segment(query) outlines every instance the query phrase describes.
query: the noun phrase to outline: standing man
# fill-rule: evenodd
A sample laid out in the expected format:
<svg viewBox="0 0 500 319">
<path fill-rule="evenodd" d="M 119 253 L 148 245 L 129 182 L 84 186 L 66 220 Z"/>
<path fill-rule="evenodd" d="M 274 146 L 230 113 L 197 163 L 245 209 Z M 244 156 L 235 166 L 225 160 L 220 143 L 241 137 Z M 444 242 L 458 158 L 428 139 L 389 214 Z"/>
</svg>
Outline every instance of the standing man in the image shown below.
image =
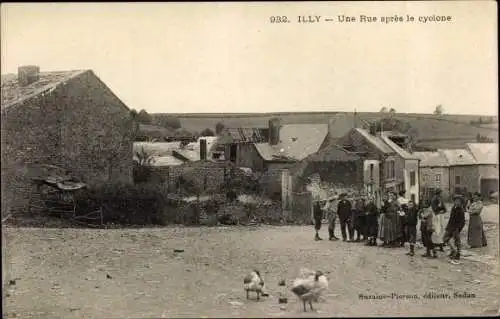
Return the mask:
<svg viewBox="0 0 500 319">
<path fill-rule="evenodd" d="M 322 240 L 319 235 L 319 231 L 321 228 L 322 221 L 323 217 L 323 211 L 319 201 L 320 200 L 316 201 L 313 207 L 313 216 L 316 234 L 314 239 L 317 241 L 320 240 Z"/>
<path fill-rule="evenodd" d="M 335 196 L 328 199 L 325 208 L 329 224 L 328 230 L 329 234 L 329 240 L 332 241 L 338 240 L 334 233 L 335 227 L 335 222 L 337 218 L 336 205 L 335 206 L 337 199 L 337 195 L 335 195 Z"/>
<path fill-rule="evenodd" d="M 337 206 L 337 213 L 339 217 L 340 224 L 343 241 L 347 241 L 347 237 L 346 230 L 347 228 L 349 231 L 349 239 L 352 239 L 352 232 L 350 229 L 349 225 L 351 214 L 351 210 L 352 206 L 350 202 L 346 198 L 347 194 L 343 193 L 339 196 L 340 200 Z"/>
</svg>

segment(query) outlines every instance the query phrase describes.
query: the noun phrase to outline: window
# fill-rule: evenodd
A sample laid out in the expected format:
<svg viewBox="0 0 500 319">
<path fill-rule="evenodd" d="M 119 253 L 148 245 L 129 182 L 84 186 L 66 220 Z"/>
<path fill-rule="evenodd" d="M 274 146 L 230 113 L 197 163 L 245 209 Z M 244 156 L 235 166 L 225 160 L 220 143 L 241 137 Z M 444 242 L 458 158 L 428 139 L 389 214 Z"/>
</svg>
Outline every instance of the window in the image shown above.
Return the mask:
<svg viewBox="0 0 500 319">
<path fill-rule="evenodd" d="M 461 177 L 459 176 L 455 176 L 455 184 L 460 184 L 461 182 Z"/>
<path fill-rule="evenodd" d="M 415 194 L 411 194 L 411 201 L 414 203 L 416 203 L 416 198 Z"/>
<path fill-rule="evenodd" d="M 386 178 L 390 179 L 395 178 L 395 162 L 392 160 L 386 162 Z"/>
<path fill-rule="evenodd" d="M 370 164 L 370 181 L 373 181 L 374 175 L 374 164 Z"/>
<path fill-rule="evenodd" d="M 236 162 L 237 156 L 237 144 L 231 144 L 230 147 L 230 152 L 229 157 L 231 162 Z"/>
<path fill-rule="evenodd" d="M 415 171 L 411 171 L 410 174 L 410 186 L 415 186 L 416 184 L 416 173 Z"/>
<path fill-rule="evenodd" d="M 435 176 L 435 180 L 436 182 L 440 182 L 441 180 L 441 175 L 437 174 Z"/>
</svg>

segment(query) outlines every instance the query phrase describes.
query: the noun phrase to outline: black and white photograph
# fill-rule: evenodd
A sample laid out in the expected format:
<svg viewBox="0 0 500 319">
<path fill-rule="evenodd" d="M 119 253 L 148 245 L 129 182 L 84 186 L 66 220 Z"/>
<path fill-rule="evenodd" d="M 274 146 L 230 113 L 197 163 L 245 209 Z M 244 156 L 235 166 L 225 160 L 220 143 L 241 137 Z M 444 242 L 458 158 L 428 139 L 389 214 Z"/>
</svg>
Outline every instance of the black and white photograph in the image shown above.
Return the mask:
<svg viewBox="0 0 500 319">
<path fill-rule="evenodd" d="M 497 1 L 398 1 L 246 2 L 1 3 L 1 180 L 2 318 L 55 318 L 259 318 L 500 316 L 498 73 Z"/>
</svg>

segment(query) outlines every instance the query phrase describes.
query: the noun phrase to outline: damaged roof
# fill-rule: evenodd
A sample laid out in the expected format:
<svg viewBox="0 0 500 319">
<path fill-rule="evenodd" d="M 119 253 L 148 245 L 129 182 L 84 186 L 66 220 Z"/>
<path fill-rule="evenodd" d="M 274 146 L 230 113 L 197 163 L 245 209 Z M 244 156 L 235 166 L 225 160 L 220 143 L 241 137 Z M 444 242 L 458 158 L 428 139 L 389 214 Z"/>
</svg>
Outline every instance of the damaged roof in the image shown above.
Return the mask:
<svg viewBox="0 0 500 319">
<path fill-rule="evenodd" d="M 380 136 L 375 136 L 369 133 L 367 130 L 359 128 L 355 128 L 354 130 L 356 130 L 367 142 L 371 144 L 378 149 L 383 153 L 388 154 L 395 153 L 395 151 L 384 142 Z"/>
<path fill-rule="evenodd" d="M 324 124 L 287 124 L 282 126 L 281 126 L 279 134 L 280 140 L 277 145 L 272 145 L 268 143 L 256 143 L 255 146 L 262 158 L 267 161 L 280 161 L 284 160 L 295 161 L 299 161 L 314 153 L 316 153 L 325 139 L 328 133 L 328 125 Z"/>
<path fill-rule="evenodd" d="M 470 152 L 476 160 L 477 164 L 488 165 L 498 165 L 498 143 L 467 143 L 467 147 Z"/>
<path fill-rule="evenodd" d="M 17 74 L 7 74 L 1 76 L 1 108 L 4 109 L 23 102 L 28 99 L 39 95 L 43 95 L 50 92 L 60 85 L 73 78 L 86 72 L 91 72 L 91 70 L 74 70 L 70 71 L 44 72 L 39 72 L 39 80 L 25 86 L 19 84 Z"/>
<path fill-rule="evenodd" d="M 267 141 L 268 137 L 268 128 L 245 128 L 226 128 L 221 136 L 220 142 L 218 142 L 222 144 L 233 143 L 261 143 Z"/>
</svg>

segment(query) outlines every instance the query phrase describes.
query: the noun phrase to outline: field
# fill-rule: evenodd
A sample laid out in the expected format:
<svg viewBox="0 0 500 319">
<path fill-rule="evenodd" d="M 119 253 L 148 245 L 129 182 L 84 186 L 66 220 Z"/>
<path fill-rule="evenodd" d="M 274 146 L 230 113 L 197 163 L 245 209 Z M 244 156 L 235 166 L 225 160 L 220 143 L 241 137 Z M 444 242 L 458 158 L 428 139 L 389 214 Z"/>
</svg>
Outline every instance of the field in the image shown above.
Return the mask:
<svg viewBox="0 0 500 319">
<path fill-rule="evenodd" d="M 398 113 L 393 116 L 407 122 L 418 131 L 418 136 L 422 145 L 438 148 L 448 148 L 463 147 L 466 142 L 474 142 L 478 133 L 498 141 L 498 125 L 485 125 L 481 126 L 468 124 L 472 120 L 476 120 L 480 116 L 470 115 L 444 115 L 440 117 L 430 114 L 408 114 Z M 328 123 L 328 119 L 335 117 L 336 121 L 335 137 L 339 137 L 353 127 L 355 119 L 352 113 L 329 113 L 317 112 L 315 113 L 291 113 L 261 114 L 168 114 L 180 118 L 182 127 L 192 131 L 200 131 L 208 127 L 214 130 L 216 123 L 222 122 L 229 127 L 266 127 L 270 118 L 279 116 L 285 124 L 295 123 L 312 124 Z M 385 113 L 358 113 L 357 123 L 376 120 L 388 115 Z M 156 114 L 153 116 L 161 116 L 167 114 Z"/>
<path fill-rule="evenodd" d="M 91 318 L 214 317 L 288 317 L 453 315 L 457 316 L 492 315 L 498 314 L 499 305 L 498 240 L 498 205 L 487 207 L 484 216 L 489 243 L 488 247 L 463 253 L 468 256 L 458 265 L 449 264 L 443 254 L 436 260 L 422 259 L 420 249 L 415 257 L 407 257 L 403 248 L 390 249 L 367 247 L 357 243 L 313 241 L 312 226 L 257 227 L 253 228 L 233 227 L 194 228 L 178 227 L 143 229 L 111 229 L 107 230 L 5 227 L 8 278 L 16 283 L 7 287 L 3 318 Z M 302 267 L 324 270 L 329 278 L 330 288 L 314 312 L 303 313 L 301 306 L 286 287 L 289 301 L 283 308 L 278 303 L 278 279 L 285 278 L 289 284 Z M 271 296 L 260 301 L 246 300 L 242 288 L 242 276 L 254 267 L 261 271 Z M 418 294 L 419 299 L 360 300 L 359 294 L 376 295 L 392 294 Z M 428 292 L 438 294 L 468 293 L 470 298 L 426 299 L 422 296 Z M 175 253 L 173 249 L 181 249 L 185 252 Z M 322 228 L 322 235 L 326 236 L 326 229 Z"/>
</svg>

